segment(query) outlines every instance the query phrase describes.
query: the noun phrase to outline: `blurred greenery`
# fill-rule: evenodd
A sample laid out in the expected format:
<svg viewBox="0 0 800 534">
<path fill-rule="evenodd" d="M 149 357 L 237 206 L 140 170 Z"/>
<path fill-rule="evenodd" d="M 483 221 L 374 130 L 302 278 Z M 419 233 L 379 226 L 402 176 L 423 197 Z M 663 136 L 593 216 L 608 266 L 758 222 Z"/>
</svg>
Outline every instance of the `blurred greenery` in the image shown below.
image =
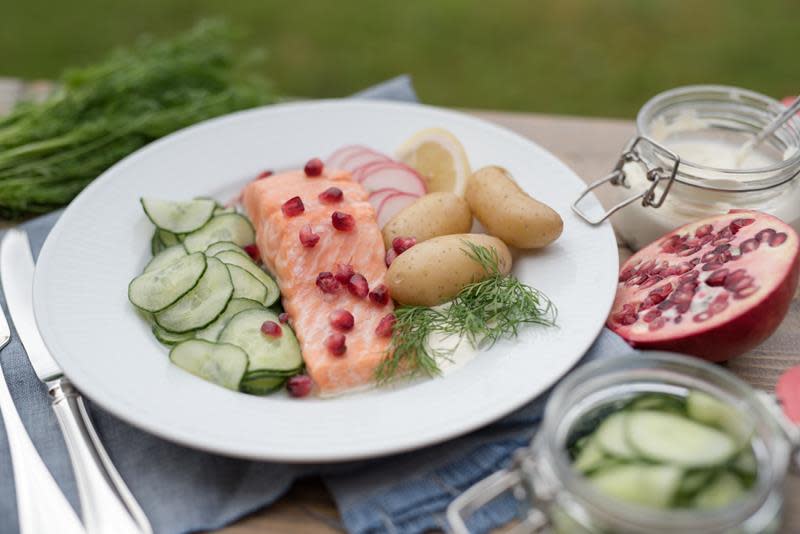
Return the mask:
<svg viewBox="0 0 800 534">
<path fill-rule="evenodd" d="M 0 77 L 53 78 L 64 68 L 97 60 L 110 48 L 132 42 L 141 32 L 168 37 L 203 17 L 224 17 L 246 32 L 245 42 L 268 50 L 267 73 L 284 94 L 314 97 L 341 96 L 402 72 L 411 73 L 422 100 L 437 105 L 591 115 L 632 117 L 646 99 L 665 88 L 694 83 L 718 83 L 739 85 L 779 97 L 797 93 L 800 83 L 795 54 L 800 44 L 800 0 L 492 0 L 316 1 L 282 0 L 78 0 L 63 3 L 53 0 L 6 1 L 0 11 Z"/>
</svg>

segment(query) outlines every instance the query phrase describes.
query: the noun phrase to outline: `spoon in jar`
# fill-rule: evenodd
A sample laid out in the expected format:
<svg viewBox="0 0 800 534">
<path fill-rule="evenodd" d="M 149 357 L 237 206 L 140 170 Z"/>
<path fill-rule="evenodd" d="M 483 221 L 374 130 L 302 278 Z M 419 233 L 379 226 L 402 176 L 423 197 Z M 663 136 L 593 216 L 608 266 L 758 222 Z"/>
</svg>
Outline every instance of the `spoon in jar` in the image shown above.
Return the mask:
<svg viewBox="0 0 800 534">
<path fill-rule="evenodd" d="M 798 96 L 786 109 L 759 132 L 757 136 L 743 144 L 739 150 L 736 159 L 737 167 L 741 167 L 744 160 L 747 155 L 761 144 L 766 138 L 772 134 L 800 110 L 800 96 Z"/>
</svg>

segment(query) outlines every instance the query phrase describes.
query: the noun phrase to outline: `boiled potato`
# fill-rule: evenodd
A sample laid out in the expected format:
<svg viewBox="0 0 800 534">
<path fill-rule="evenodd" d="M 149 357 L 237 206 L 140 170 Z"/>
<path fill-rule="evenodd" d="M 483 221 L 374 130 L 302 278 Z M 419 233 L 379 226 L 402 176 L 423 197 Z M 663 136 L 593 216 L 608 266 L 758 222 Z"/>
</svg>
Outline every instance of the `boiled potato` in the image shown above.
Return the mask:
<svg viewBox="0 0 800 534">
<path fill-rule="evenodd" d="M 468 181 L 465 196 L 473 213 L 490 234 L 499 238 L 509 245 L 524 249 L 541 248 L 551 243 L 559 237 L 563 229 L 563 222 L 560 216 L 548 206 L 536 200 L 523 191 L 506 170 L 500 167 L 492 166 L 482 168 L 471 175 Z"/>
<path fill-rule="evenodd" d="M 394 260 L 388 270 L 386 281 L 393 299 L 403 304 L 411 305 L 434 306 L 450 300 L 467 284 L 484 279 L 488 275 L 482 266 L 467 255 L 464 251 L 469 250 L 465 241 L 496 250 L 499 260 L 500 272 L 507 273 L 511 270 L 512 259 L 509 249 L 500 239 L 484 234 L 455 234 L 436 237 L 417 244 L 403 253 Z"/>
<path fill-rule="evenodd" d="M 418 243 L 438 236 L 469 232 L 472 225 L 472 215 L 466 201 L 456 194 L 449 192 L 436 192 L 421 197 L 395 215 L 384 227 L 382 231 L 385 244 L 388 249 L 394 237 L 415 237 Z"/>
</svg>

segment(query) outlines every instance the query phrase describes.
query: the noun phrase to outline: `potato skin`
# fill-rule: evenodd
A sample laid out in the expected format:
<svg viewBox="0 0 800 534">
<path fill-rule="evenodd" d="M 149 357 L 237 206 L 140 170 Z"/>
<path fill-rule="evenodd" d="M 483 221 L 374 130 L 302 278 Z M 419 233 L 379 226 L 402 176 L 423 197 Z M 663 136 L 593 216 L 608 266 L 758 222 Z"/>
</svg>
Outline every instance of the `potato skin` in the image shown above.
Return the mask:
<svg viewBox="0 0 800 534">
<path fill-rule="evenodd" d="M 420 243 L 409 249 L 396 258 L 389 268 L 386 279 L 392 298 L 402 304 L 428 306 L 433 306 L 452 300 L 465 285 L 486 278 L 486 273 L 480 265 L 462 251 L 466 248 L 465 241 L 497 250 L 500 269 L 504 274 L 511 270 L 512 258 L 509 249 L 500 239 L 484 234 L 456 234 L 436 237 Z"/>
<path fill-rule="evenodd" d="M 553 209 L 533 198 L 520 188 L 507 171 L 500 167 L 491 166 L 480 169 L 471 175 L 467 183 L 465 197 L 473 213 L 490 234 L 499 238 L 509 245 L 525 249 L 541 248 L 556 240 L 563 230 L 563 220 Z"/>
<path fill-rule="evenodd" d="M 385 225 L 382 231 L 385 244 L 387 250 L 391 245 L 392 239 L 399 236 L 404 237 L 415 237 L 418 243 L 438 236 L 470 232 L 472 224 L 472 214 L 468 204 L 462 197 L 450 192 L 434 192 L 421 197 L 398 213 Z"/>
</svg>

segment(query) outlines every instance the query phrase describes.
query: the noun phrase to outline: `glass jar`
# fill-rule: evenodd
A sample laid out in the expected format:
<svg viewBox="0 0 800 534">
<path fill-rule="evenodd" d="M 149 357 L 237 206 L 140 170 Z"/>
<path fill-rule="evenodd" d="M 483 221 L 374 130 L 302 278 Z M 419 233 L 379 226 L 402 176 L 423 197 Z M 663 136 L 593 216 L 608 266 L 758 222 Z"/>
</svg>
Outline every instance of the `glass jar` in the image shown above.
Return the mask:
<svg viewBox="0 0 800 534">
<path fill-rule="evenodd" d="M 465 519 L 479 508 L 508 491 L 512 491 L 525 509 L 526 519 L 517 528 L 521 532 L 596 533 L 617 533 L 748 534 L 776 532 L 781 522 L 784 482 L 790 460 L 800 449 L 800 433 L 783 415 L 776 403 L 769 395 L 756 391 L 724 369 L 694 358 L 665 353 L 651 352 L 640 356 L 605 359 L 587 364 L 570 375 L 557 386 L 547 404 L 542 424 L 530 446 L 517 452 L 512 467 L 494 474 L 478 483 L 456 499 L 448 510 L 448 519 L 455 534 L 467 534 Z M 600 407 L 621 402 L 635 395 L 651 392 L 685 396 L 690 390 L 705 392 L 731 405 L 753 429 L 753 446 L 757 463 L 757 478 L 747 495 L 729 506 L 714 510 L 659 510 L 630 505 L 599 493 L 572 466 L 567 450 L 568 439 L 580 421 Z"/>
<path fill-rule="evenodd" d="M 675 88 L 655 96 L 642 107 L 637 116 L 637 136 L 630 142 L 612 173 L 589 187 L 572 207 L 579 215 L 593 224 L 598 224 L 610 215 L 617 234 L 633 249 L 637 250 L 679 226 L 708 216 L 727 212 L 732 209 L 754 209 L 774 215 L 800 231 L 800 180 L 794 179 L 800 172 L 800 119 L 796 115 L 753 151 L 743 155 L 740 148 L 786 108 L 781 103 L 765 95 L 734 87 L 706 85 Z M 612 183 L 614 207 L 601 217 L 589 217 L 577 205 L 585 193 L 604 183 Z"/>
</svg>

